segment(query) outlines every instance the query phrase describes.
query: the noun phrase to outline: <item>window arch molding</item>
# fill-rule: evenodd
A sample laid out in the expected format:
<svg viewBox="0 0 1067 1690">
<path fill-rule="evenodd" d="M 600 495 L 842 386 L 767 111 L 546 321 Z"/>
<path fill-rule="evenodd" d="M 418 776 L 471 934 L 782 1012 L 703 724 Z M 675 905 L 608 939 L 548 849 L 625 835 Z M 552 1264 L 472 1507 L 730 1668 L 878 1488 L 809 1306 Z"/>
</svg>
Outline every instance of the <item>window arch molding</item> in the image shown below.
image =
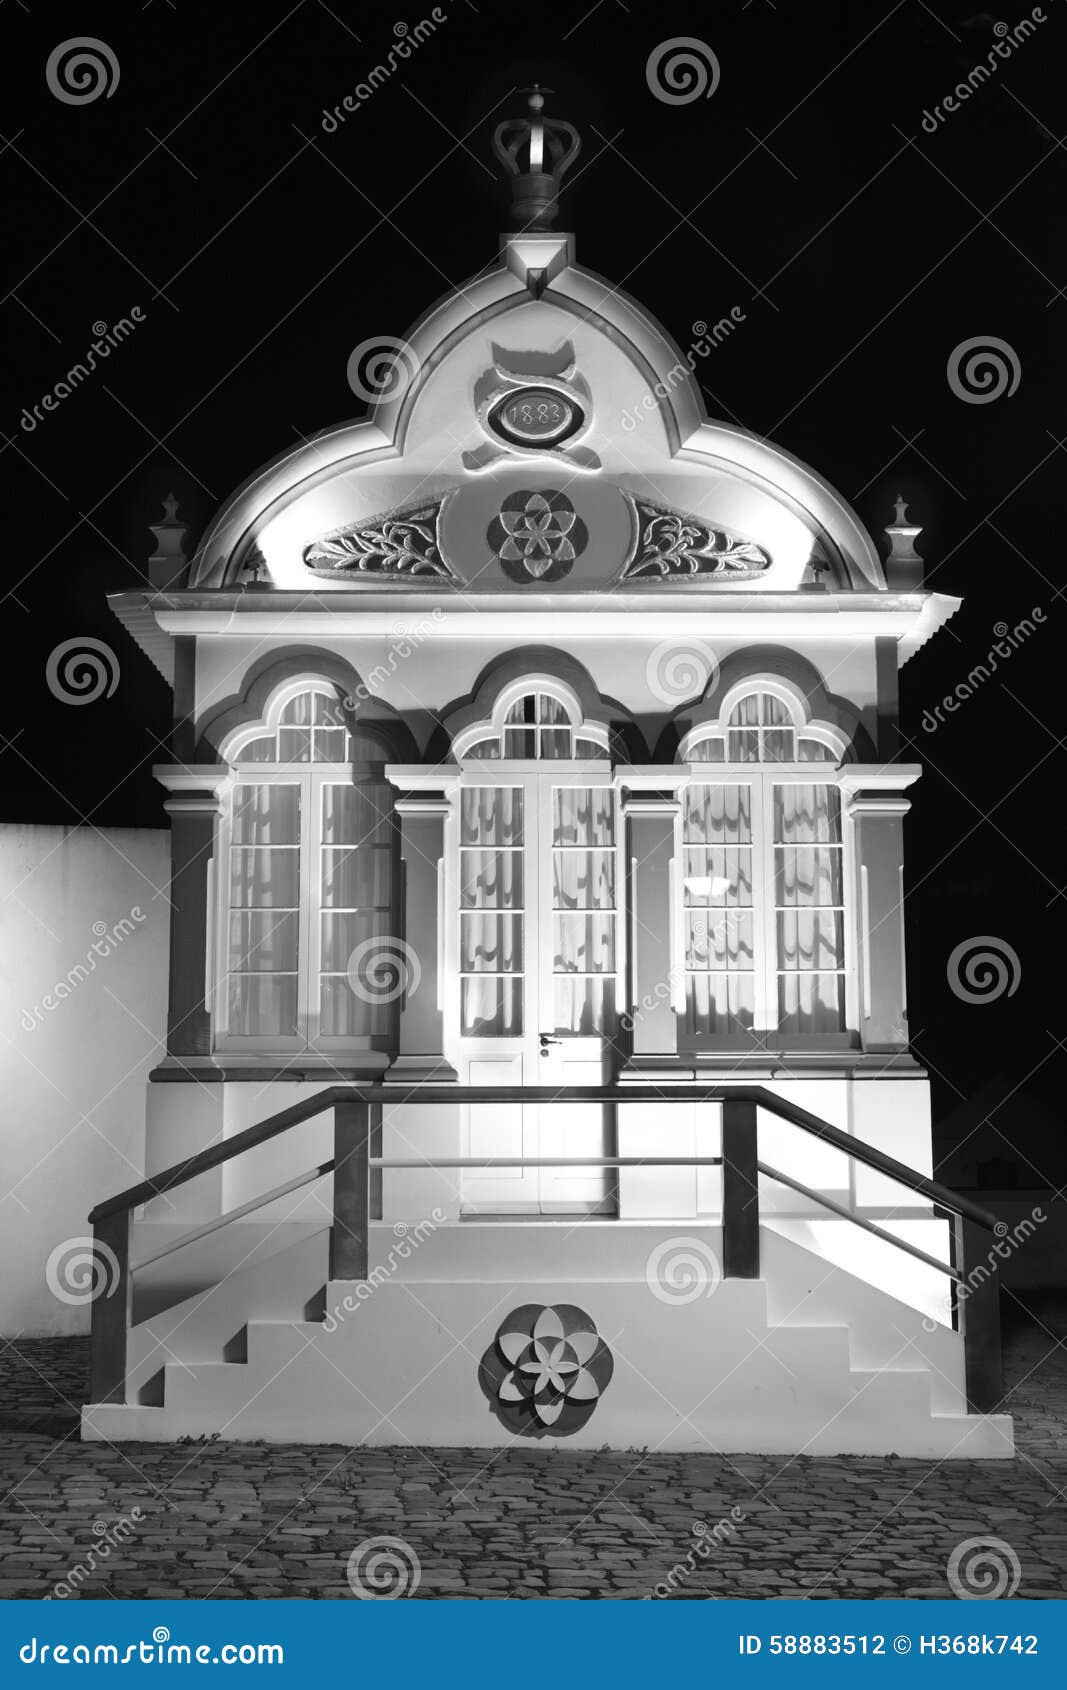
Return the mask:
<svg viewBox="0 0 1067 1690">
<path fill-rule="evenodd" d="M 608 723 L 586 718 L 578 692 L 557 676 L 543 672 L 528 672 L 506 683 L 497 693 L 489 715 L 460 729 L 452 740 L 452 754 L 457 761 L 488 756 L 498 761 L 515 755 L 531 756 L 536 760 L 557 755 L 547 747 L 567 736 L 572 756 L 581 757 L 580 745 L 587 743 L 587 756 L 606 758 L 610 755 Z M 529 749 L 523 752 L 522 743 L 528 743 Z M 496 746 L 493 751 L 478 748 Z"/>
<path fill-rule="evenodd" d="M 268 712 L 276 706 L 278 693 L 292 683 L 297 691 L 312 689 L 326 690 L 355 713 L 349 730 L 368 741 L 366 760 L 376 763 L 418 761 L 418 748 L 410 729 L 388 704 L 375 697 L 354 667 L 344 657 L 328 651 L 310 647 L 272 654 L 245 675 L 240 691 L 209 710 L 197 725 L 194 761 L 203 765 L 227 762 L 239 729 L 251 728 L 265 735 Z M 368 704 L 376 713 L 367 713 Z"/>
<path fill-rule="evenodd" d="M 839 764 L 850 758 L 851 746 L 847 734 L 835 724 L 812 715 L 807 696 L 800 689 L 777 673 L 752 673 L 733 683 L 717 701 L 714 711 L 689 728 L 680 739 L 675 760 L 680 763 L 701 762 L 817 762 Z M 790 747 L 782 742 L 769 757 L 769 736 L 776 735 L 782 740 L 791 733 L 793 756 L 779 754 Z M 721 742 L 722 756 L 713 757 L 693 755 L 709 748 L 709 742 Z M 744 736 L 750 742 L 743 755 L 731 755 L 731 738 L 735 743 Z M 771 700 L 781 709 L 769 710 L 762 701 Z M 744 707 L 755 700 L 755 709 Z"/>
</svg>

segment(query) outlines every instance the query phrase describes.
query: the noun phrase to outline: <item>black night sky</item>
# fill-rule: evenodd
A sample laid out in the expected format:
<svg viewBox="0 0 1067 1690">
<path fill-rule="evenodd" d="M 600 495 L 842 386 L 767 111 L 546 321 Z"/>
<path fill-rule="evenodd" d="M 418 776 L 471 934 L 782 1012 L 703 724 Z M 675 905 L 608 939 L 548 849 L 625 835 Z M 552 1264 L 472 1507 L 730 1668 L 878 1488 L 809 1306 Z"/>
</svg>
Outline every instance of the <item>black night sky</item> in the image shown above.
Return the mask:
<svg viewBox="0 0 1067 1690">
<path fill-rule="evenodd" d="M 1062 1135 L 1041 1128 L 1041 1111 L 1062 1114 L 1063 730 L 1061 673 L 1067 357 L 1067 148 L 1058 134 L 1067 51 L 1067 3 L 975 13 L 964 3 L 733 0 L 717 6 L 447 4 L 435 33 L 333 134 L 320 121 L 428 10 L 308 0 L 242 6 L 165 0 L 92 8 L 9 2 L 2 10 L 5 384 L 4 819 L 104 826 L 162 826 L 161 792 L 149 773 L 168 731 L 169 692 L 105 608 L 105 593 L 139 583 L 164 495 L 175 492 L 194 539 L 233 486 L 294 441 L 360 412 L 345 379 L 351 349 L 372 334 L 400 336 L 432 301 L 493 259 L 505 195 L 489 152 L 489 132 L 533 79 L 556 89 L 550 110 L 577 123 L 585 139 L 563 222 L 576 231 L 579 261 L 626 287 L 686 346 L 694 325 L 742 309 L 745 321 L 699 368 L 709 414 L 768 436 L 819 469 L 879 535 L 901 491 L 922 524 L 929 585 L 965 597 L 964 610 L 903 672 L 904 754 L 926 763 L 908 826 L 911 1024 L 917 1053 L 931 1068 L 940 1120 L 972 1098 L 1008 1097 L 993 1119 L 1035 1164 L 1004 1148 L 1021 1187 L 1067 1179 Z M 108 642 L 122 668 L 115 695 L 83 709 L 62 705 L 47 689 L 46 662 L 56 643 L 81 635 Z M 1012 947 L 1021 965 L 1017 991 L 992 1004 L 965 1005 L 948 990 L 945 961 L 959 941 L 989 933 Z M 80 34 L 105 38 L 121 69 L 112 97 L 74 106 L 53 97 L 44 70 L 56 43 Z M 710 45 L 722 71 L 713 97 L 673 107 L 651 94 L 645 64 L 661 41 L 690 34 Z M 1006 341 L 1021 371 L 1017 391 L 983 404 L 959 399 L 946 376 L 952 350 L 978 336 Z M 137 305 L 146 319 L 105 366 L 31 432 L 19 420 L 91 344 L 94 323 L 113 323 Z M 922 719 L 991 650 L 998 622 L 1012 626 L 1040 606 L 1047 620 L 935 734 Z M 995 26 L 1044 19 L 931 135 L 922 120 L 1001 39 Z"/>
</svg>

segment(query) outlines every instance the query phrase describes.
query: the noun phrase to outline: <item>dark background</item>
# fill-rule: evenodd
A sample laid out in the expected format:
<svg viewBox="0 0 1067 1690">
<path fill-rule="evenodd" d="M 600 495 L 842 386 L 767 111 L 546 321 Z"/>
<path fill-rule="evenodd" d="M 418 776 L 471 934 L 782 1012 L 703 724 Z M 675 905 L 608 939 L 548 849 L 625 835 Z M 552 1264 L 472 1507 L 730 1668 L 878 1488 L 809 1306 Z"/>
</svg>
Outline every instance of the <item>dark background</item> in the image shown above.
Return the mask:
<svg viewBox="0 0 1067 1690">
<path fill-rule="evenodd" d="M 933 136 L 921 120 L 1029 9 L 974 13 L 962 5 L 740 0 L 718 6 L 449 4 L 437 32 L 333 135 L 320 121 L 430 8 L 330 3 L 202 5 L 180 0 L 78 8 L 7 1 L 0 16 L 8 381 L 4 406 L 4 819 L 95 825 L 163 825 L 162 796 L 150 773 L 168 729 L 170 693 L 106 609 L 105 594 L 141 582 L 164 494 L 176 493 L 193 540 L 234 485 L 298 438 L 359 413 L 345 378 L 351 348 L 373 334 L 401 336 L 435 298 L 493 259 L 504 197 L 487 146 L 492 125 L 524 104 L 513 91 L 536 79 L 558 91 L 549 108 L 579 124 L 586 144 L 565 203 L 582 262 L 626 287 L 687 347 L 694 324 L 743 309 L 746 321 L 699 368 L 709 413 L 768 436 L 819 469 L 880 535 L 899 490 L 910 500 L 932 587 L 964 597 L 964 609 L 903 671 L 904 753 L 926 763 L 908 825 L 911 1028 L 934 1085 L 947 1177 L 990 1185 L 1059 1186 L 1067 1176 L 1062 1110 L 1063 659 L 1064 347 L 1067 340 L 1067 153 L 1062 142 L 1067 3 L 1045 0 L 1045 22 Z M 105 640 L 118 656 L 122 679 L 113 697 L 76 709 L 51 696 L 44 667 L 56 643 L 81 635 Z M 59 103 L 44 82 L 51 48 L 81 34 L 105 38 L 121 65 L 114 96 L 81 107 Z M 645 62 L 664 39 L 699 36 L 718 56 L 722 80 L 713 98 L 672 108 L 649 92 Z M 976 334 L 1007 340 L 1022 366 L 1018 391 L 988 404 L 963 403 L 946 380 L 949 353 Z M 965 1004 L 948 988 L 946 962 L 958 942 L 988 933 L 1019 956 L 1018 989 L 989 1003 Z M 147 319 L 105 365 L 30 434 L 18 420 L 89 349 L 94 321 L 115 322 L 137 304 Z M 1013 625 L 1037 606 L 1047 621 L 944 727 L 926 734 L 922 716 L 988 655 L 998 621 Z"/>
</svg>

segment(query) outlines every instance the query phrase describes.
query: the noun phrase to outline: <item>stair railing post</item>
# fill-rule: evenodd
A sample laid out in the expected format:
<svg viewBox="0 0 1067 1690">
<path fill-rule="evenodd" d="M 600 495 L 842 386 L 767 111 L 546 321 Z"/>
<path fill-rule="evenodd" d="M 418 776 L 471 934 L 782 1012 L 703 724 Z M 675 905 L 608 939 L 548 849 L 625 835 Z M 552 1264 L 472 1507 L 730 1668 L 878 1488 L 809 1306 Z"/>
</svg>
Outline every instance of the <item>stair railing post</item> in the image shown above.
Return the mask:
<svg viewBox="0 0 1067 1690">
<path fill-rule="evenodd" d="M 132 1307 L 132 1277 L 130 1265 L 132 1222 L 132 1210 L 126 1209 L 94 1222 L 93 1243 L 93 1299 L 91 1307 L 91 1326 L 89 1400 L 91 1404 L 126 1401 L 127 1349 Z"/>
<path fill-rule="evenodd" d="M 955 1285 L 955 1306 L 958 1324 L 963 1336 L 967 1403 L 971 1412 L 981 1414 L 996 1412 L 1003 1398 L 1003 1387 L 998 1270 L 992 1235 L 975 1222 L 957 1214 L 954 1223 L 954 1264 L 963 1278 Z"/>
<path fill-rule="evenodd" d="M 729 1099 L 722 1104 L 722 1198 L 723 1220 L 723 1271 L 726 1278 L 759 1279 L 760 1267 L 757 1104 L 743 1099 Z"/>
<path fill-rule="evenodd" d="M 371 1105 L 358 1095 L 334 1104 L 334 1125 L 333 1219 L 330 1236 L 330 1280 L 367 1280 L 369 1269 L 370 1165 Z"/>
</svg>

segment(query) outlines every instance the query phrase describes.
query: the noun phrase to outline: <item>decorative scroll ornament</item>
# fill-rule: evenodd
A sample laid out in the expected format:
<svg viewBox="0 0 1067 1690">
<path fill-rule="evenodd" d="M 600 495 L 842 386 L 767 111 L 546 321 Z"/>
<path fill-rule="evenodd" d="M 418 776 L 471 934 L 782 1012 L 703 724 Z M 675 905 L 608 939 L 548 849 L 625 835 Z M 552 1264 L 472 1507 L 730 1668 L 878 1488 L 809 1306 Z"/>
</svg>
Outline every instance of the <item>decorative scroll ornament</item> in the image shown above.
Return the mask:
<svg viewBox="0 0 1067 1690">
<path fill-rule="evenodd" d="M 525 1305 L 512 1312 L 499 1327 L 493 1346 L 482 1361 L 482 1375 L 503 1417 L 518 1430 L 536 1433 L 552 1427 L 561 1432 L 573 1431 L 586 1422 L 612 1377 L 614 1362 L 590 1315 L 572 1305 L 547 1306 Z"/>
<path fill-rule="evenodd" d="M 569 574 L 576 558 L 584 551 L 588 541 L 588 530 L 566 495 L 551 489 L 536 491 L 522 489 L 508 495 L 487 528 L 487 540 L 509 579 L 522 585 L 532 580 L 558 581 Z"/>
<path fill-rule="evenodd" d="M 303 562 L 310 572 L 325 579 L 341 575 L 406 576 L 432 576 L 452 581 L 457 578 L 441 553 L 438 537 L 438 523 L 444 499 L 415 502 L 364 521 L 333 530 L 313 541 L 303 552 Z"/>
<path fill-rule="evenodd" d="M 701 517 L 634 498 L 637 539 L 633 555 L 623 574 L 623 579 L 643 578 L 720 577 L 741 580 L 759 576 L 771 567 L 772 556 L 756 543 L 713 525 Z"/>
</svg>

